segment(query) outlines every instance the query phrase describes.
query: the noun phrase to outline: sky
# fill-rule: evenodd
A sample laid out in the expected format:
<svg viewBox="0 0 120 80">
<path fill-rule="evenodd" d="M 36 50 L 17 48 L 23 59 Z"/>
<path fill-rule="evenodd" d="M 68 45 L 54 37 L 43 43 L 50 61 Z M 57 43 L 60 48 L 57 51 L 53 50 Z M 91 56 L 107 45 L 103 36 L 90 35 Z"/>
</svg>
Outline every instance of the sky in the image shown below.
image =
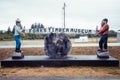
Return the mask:
<svg viewBox="0 0 120 80">
<path fill-rule="evenodd" d="M 13 27 L 15 24 L 15 20 L 18 18 L 20 18 L 21 22 L 22 25 L 26 27 L 26 29 L 29 29 L 33 23 L 40 23 L 44 25 L 46 27 L 51 27 L 49 26 L 56 27 L 63 27 L 63 7 L 65 1 L 66 5 L 66 27 L 69 28 L 89 29 L 96 29 L 96 26 L 100 27 L 101 22 L 103 18 L 108 18 L 109 22 L 108 23 L 110 26 L 110 30 L 120 30 L 120 0 L 0 0 L 0 30 L 7 30 L 8 27 L 13 28 Z"/>
</svg>

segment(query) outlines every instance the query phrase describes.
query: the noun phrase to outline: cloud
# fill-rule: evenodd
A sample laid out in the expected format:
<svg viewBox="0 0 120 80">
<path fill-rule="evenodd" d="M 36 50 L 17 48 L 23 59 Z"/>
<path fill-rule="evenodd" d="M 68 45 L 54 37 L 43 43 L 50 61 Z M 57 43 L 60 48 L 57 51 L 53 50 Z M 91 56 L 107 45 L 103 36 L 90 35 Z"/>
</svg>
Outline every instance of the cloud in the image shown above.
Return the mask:
<svg viewBox="0 0 120 80">
<path fill-rule="evenodd" d="M 0 11 L 1 9 L 0 18 L 0 30 L 3 29 L 7 29 L 8 26 L 13 27 L 14 23 L 15 25 L 15 20 L 16 18 L 20 18 L 22 20 L 22 24 L 26 26 L 28 28 L 30 28 L 31 24 L 37 22 L 43 23 L 46 27 L 50 26 L 59 27 L 63 27 L 63 9 L 62 11 L 63 3 L 65 2 L 67 6 L 66 7 L 66 23 L 67 27 L 77 27 L 75 26 L 82 28 L 90 28 L 95 29 L 95 28 L 97 24 L 100 28 L 100 23 L 102 19 L 106 17 L 107 18 L 109 19 L 110 29 L 118 30 L 118 29 L 120 25 L 120 5 L 119 6 L 120 0 L 0 0 Z"/>
</svg>

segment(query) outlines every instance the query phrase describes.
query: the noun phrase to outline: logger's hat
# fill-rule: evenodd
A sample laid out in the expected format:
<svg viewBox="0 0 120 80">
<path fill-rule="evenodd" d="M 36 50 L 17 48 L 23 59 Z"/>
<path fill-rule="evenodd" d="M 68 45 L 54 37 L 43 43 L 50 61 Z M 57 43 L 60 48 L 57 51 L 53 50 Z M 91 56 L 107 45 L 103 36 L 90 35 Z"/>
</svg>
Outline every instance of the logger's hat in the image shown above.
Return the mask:
<svg viewBox="0 0 120 80">
<path fill-rule="evenodd" d="M 21 21 L 18 17 L 16 20 L 16 23 L 20 23 Z"/>
<path fill-rule="evenodd" d="M 109 19 L 105 18 L 101 21 L 106 21 L 106 23 L 109 21 L 107 20 Z"/>
</svg>

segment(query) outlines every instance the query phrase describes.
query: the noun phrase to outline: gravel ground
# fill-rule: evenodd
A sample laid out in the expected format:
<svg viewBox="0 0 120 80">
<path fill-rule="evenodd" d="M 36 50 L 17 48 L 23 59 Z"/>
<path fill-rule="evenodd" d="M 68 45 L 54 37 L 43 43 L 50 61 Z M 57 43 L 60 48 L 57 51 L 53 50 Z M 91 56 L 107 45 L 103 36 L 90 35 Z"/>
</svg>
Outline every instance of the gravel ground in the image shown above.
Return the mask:
<svg viewBox="0 0 120 80">
<path fill-rule="evenodd" d="M 47 78 L 0 78 L 0 80 L 120 80 L 120 78 L 69 78 L 55 77 L 49 77 Z"/>
</svg>

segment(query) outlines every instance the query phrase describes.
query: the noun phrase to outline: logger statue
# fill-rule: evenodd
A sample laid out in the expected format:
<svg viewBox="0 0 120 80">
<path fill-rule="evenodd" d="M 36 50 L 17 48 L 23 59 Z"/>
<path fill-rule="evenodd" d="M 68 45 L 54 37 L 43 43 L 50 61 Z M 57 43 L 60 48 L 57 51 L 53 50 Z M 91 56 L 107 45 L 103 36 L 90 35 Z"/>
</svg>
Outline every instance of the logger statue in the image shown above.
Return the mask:
<svg viewBox="0 0 120 80">
<path fill-rule="evenodd" d="M 104 18 L 106 19 L 103 19 L 101 23 L 101 27 L 99 31 L 97 27 L 96 29 L 97 35 L 101 36 L 100 37 L 99 44 L 99 49 L 97 51 L 97 53 L 96 53 L 99 58 L 109 58 L 109 54 L 108 47 L 107 43 L 108 39 L 109 25 L 106 23 L 108 23 L 108 19 Z"/>
<path fill-rule="evenodd" d="M 22 28 L 20 19 L 18 18 L 17 17 L 16 24 L 13 29 L 14 35 L 14 39 L 16 42 L 15 52 L 14 53 L 13 52 L 12 59 L 20 59 L 24 58 L 23 50 L 22 52 L 21 49 L 21 37 L 24 37 L 25 35 L 25 29 Z"/>
<path fill-rule="evenodd" d="M 44 42 L 45 45 L 44 50 L 46 55 L 50 57 L 51 58 L 66 58 L 67 56 L 71 51 L 71 43 L 69 37 L 63 33 L 57 33 L 59 34 L 55 33 L 52 33 L 48 34 L 45 38 L 45 44 Z"/>
</svg>

